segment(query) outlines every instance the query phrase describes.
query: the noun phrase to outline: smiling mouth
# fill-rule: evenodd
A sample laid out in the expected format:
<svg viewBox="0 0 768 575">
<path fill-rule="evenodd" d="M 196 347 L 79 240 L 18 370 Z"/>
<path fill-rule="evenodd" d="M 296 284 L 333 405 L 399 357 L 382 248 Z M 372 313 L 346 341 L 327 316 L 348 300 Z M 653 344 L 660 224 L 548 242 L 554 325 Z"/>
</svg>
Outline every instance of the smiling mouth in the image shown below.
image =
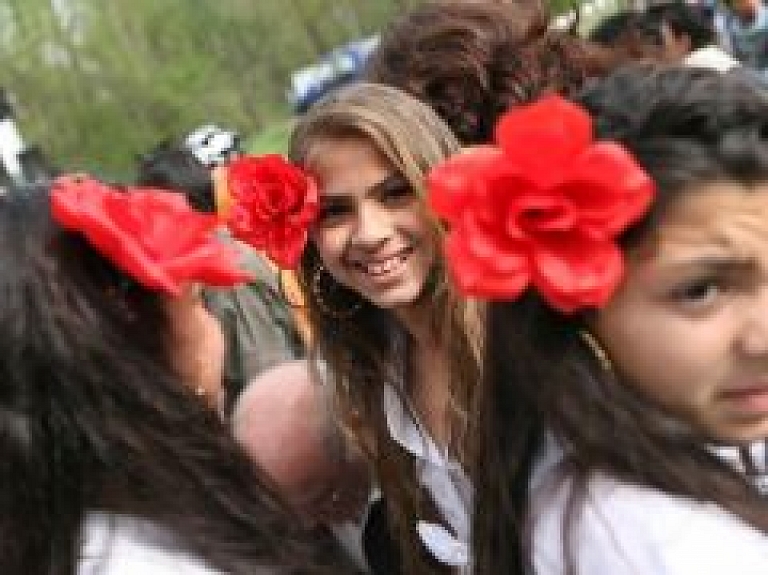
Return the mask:
<svg viewBox="0 0 768 575">
<path fill-rule="evenodd" d="M 356 261 L 352 262 L 352 266 L 357 270 L 373 278 L 382 278 L 387 276 L 398 270 L 403 263 L 408 259 L 413 252 L 413 248 L 409 247 L 389 257 L 366 262 Z"/>
</svg>

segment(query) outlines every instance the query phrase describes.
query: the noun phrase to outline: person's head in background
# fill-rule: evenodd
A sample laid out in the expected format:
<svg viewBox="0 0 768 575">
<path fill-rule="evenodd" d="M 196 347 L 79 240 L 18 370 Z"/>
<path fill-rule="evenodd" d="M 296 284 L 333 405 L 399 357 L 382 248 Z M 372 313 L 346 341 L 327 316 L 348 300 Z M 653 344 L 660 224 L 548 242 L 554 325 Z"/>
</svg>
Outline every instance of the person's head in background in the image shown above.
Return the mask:
<svg viewBox="0 0 768 575">
<path fill-rule="evenodd" d="M 331 524 L 359 520 L 367 502 L 370 486 L 366 462 L 360 454 L 352 452 L 334 417 L 330 390 L 307 360 L 296 360 L 276 366 L 252 380 L 238 399 L 233 411 L 232 425 L 235 436 L 254 460 L 270 475 L 286 498 L 309 524 Z"/>
<path fill-rule="evenodd" d="M 724 0 L 725 6 L 729 9 L 740 19 L 746 24 L 753 22 L 759 11 L 764 5 L 764 0 Z"/>
<path fill-rule="evenodd" d="M 292 314 L 278 279 L 278 272 L 266 258 L 244 245 L 231 240 L 240 247 L 244 265 L 252 272 L 257 287 L 238 286 L 231 290 L 205 290 L 204 295 L 209 306 L 222 323 L 228 341 L 228 354 L 225 372 L 226 404 L 230 405 L 240 391 L 246 387 L 250 379 L 275 363 L 303 355 L 303 341 L 298 329 L 297 317 Z M 238 146 L 239 139 L 224 131 L 213 131 L 210 126 L 187 137 L 182 143 L 170 140 L 161 143 L 138 159 L 136 180 L 138 184 L 183 193 L 194 208 L 202 212 L 223 215 L 227 208 L 227 197 L 225 172 L 229 161 L 241 153 Z"/>
<path fill-rule="evenodd" d="M 5 350 L 0 361 L 2 385 L 0 414 L 3 492 L 0 498 L 0 572 L 77 574 L 79 561 L 99 561 L 81 554 L 91 513 L 136 517 L 169 532 L 181 548 L 203 559 L 216 572 L 251 574 L 257 566 L 273 566 L 276 573 L 312 572 L 336 573 L 332 557 L 306 540 L 266 480 L 236 443 L 219 416 L 197 395 L 193 378 L 199 357 L 220 368 L 223 351 L 219 326 L 203 307 L 197 284 L 229 285 L 247 278 L 235 265 L 236 256 L 213 235 L 212 223 L 179 198 L 160 192 L 125 191 L 102 186 L 93 180 L 55 182 L 57 205 L 52 207 L 53 194 L 47 186 L 8 191 L 0 197 L 1 332 Z M 196 330 L 188 330 L 190 315 L 184 313 L 185 350 L 179 348 L 176 306 L 196 309 Z"/>
<path fill-rule="evenodd" d="M 291 141 L 290 156 L 295 163 L 315 176 L 319 191 L 319 213 L 309 232 L 309 241 L 299 264 L 299 274 L 306 289 L 308 310 L 315 335 L 315 353 L 327 362 L 329 377 L 341 415 L 365 454 L 372 461 L 391 510 L 406 561 L 419 561 L 422 554 L 413 519 L 422 515 L 423 495 L 409 455 L 392 439 L 386 419 L 383 395 L 388 386 L 401 394 L 415 393 L 426 367 L 418 364 L 417 352 L 434 345 L 445 358 L 445 389 L 435 391 L 433 398 L 451 396 L 446 406 L 432 407 L 455 436 L 440 438 L 462 455 L 467 426 L 466 413 L 479 368 L 479 344 L 474 306 L 456 294 L 446 274 L 439 241 L 443 230 L 426 203 L 424 179 L 429 168 L 460 149 L 456 138 L 430 107 L 394 87 L 362 83 L 340 89 L 313 107 L 298 121 Z"/>
<path fill-rule="evenodd" d="M 499 511 L 477 517 L 475 537 L 479 573 L 497 573 L 525 561 L 525 548 L 501 545 L 526 519 L 526 493 L 532 458 L 549 432 L 566 448 L 564 468 L 573 496 L 568 508 L 577 517 L 589 481 L 598 473 L 673 496 L 715 504 L 760 532 L 768 535 L 768 509 L 765 499 L 747 476 L 714 455 L 713 444 L 743 445 L 768 439 L 768 172 L 768 98 L 749 76 L 736 72 L 725 74 L 699 69 L 637 67 L 617 72 L 587 89 L 577 99 L 591 115 L 597 140 L 616 140 L 629 151 L 654 182 L 656 191 L 648 211 L 617 238 L 624 262 L 623 279 L 604 304 L 561 312 L 542 288 L 548 279 L 490 307 L 487 378 L 478 415 L 484 426 L 479 448 L 483 453 L 475 482 L 478 508 Z M 572 261 L 574 274 L 600 273 L 607 258 L 592 262 L 583 257 Z M 565 522 L 564 541 L 576 542 L 575 522 Z M 537 215 L 541 222 L 549 221 L 546 213 Z"/>
<path fill-rule="evenodd" d="M 589 31 L 588 37 L 590 41 L 608 48 L 621 49 L 640 58 L 645 56 L 657 58 L 662 58 L 664 51 L 664 39 L 660 28 L 656 22 L 650 23 L 644 12 L 630 9 L 626 9 L 604 17 Z"/>
<path fill-rule="evenodd" d="M 623 36 L 629 30 L 637 26 L 640 12 L 636 10 L 624 9 L 602 17 L 590 30 L 588 36 L 589 40 L 598 44 L 610 47 L 615 45 Z"/>
<path fill-rule="evenodd" d="M 192 151 L 186 147 L 169 140 L 161 143 L 149 152 L 139 157 L 136 180 L 138 185 L 151 187 L 171 193 L 182 193 L 193 208 L 203 213 L 212 214 L 216 212 L 216 201 L 211 170 L 202 164 Z M 240 388 L 246 384 L 232 381 L 222 382 L 220 377 L 219 392 L 210 394 L 211 401 L 221 409 L 225 408 L 234 389 L 227 388 Z M 174 303 L 173 308 L 181 325 L 185 317 L 191 321 L 193 317 L 191 310 Z M 199 357 L 200 368 L 207 364 L 208 357 Z M 193 332 L 195 323 L 190 323 L 187 330 Z M 234 348 L 235 342 L 229 341 L 227 348 Z M 203 296 L 207 290 L 203 290 L 198 295 Z M 232 356 L 232 349 L 228 349 L 228 353 Z M 231 337 L 225 334 L 225 338 L 231 340 Z M 230 361 L 235 361 L 231 356 Z"/>
<path fill-rule="evenodd" d="M 671 1 L 649 7 L 644 11 L 623 11 L 606 18 L 597 25 L 590 33 L 590 40 L 633 54 L 638 58 L 645 58 L 674 64 L 681 63 L 686 66 L 710 68 L 725 72 L 739 66 L 739 62 L 718 46 L 714 24 L 701 7 L 690 5 L 680 1 Z"/>
<path fill-rule="evenodd" d="M 213 180 L 210 168 L 203 164 L 195 154 L 188 148 L 173 141 L 169 140 L 160 143 L 147 153 L 139 156 L 137 166 L 137 184 L 144 186 L 149 186 L 181 192 L 185 194 L 191 206 L 203 212 L 212 213 L 216 211 L 216 203 Z"/>
<path fill-rule="evenodd" d="M 686 3 L 680 0 L 663 3 L 646 9 L 642 18 L 648 25 L 660 31 L 665 60 L 674 61 L 679 61 L 693 51 L 715 45 L 717 41 L 716 31 L 713 23 L 700 8 Z"/>
<path fill-rule="evenodd" d="M 568 33 L 550 29 L 549 15 L 542 2 L 429 2 L 413 9 L 386 29 L 367 66 L 367 80 L 398 87 L 431 106 L 451 128 L 464 145 L 490 142 L 496 119 L 511 106 L 531 101 L 544 92 L 555 91 L 567 94 L 581 87 L 587 78 L 600 75 L 613 68 L 624 57 Z"/>
<path fill-rule="evenodd" d="M 154 148 L 138 158 L 137 171 L 137 184 L 175 190 L 185 193 L 192 206 L 204 212 L 214 212 L 222 208 L 222 196 L 226 196 L 226 191 L 221 189 L 225 179 L 222 174 L 229 162 L 243 153 L 240 136 L 235 132 L 209 124 L 200 127 L 178 141 L 172 139 L 161 142 Z"/>
</svg>

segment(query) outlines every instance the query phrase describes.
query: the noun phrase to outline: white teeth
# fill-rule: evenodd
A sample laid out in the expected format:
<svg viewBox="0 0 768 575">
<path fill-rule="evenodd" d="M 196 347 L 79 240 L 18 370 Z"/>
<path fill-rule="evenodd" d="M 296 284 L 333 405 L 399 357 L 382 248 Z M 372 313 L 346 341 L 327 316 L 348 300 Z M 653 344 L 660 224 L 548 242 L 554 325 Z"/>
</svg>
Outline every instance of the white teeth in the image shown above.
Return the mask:
<svg viewBox="0 0 768 575">
<path fill-rule="evenodd" d="M 390 272 L 398 262 L 398 258 L 390 258 L 383 262 L 372 263 L 367 266 L 367 273 L 374 275 L 381 275 Z"/>
<path fill-rule="evenodd" d="M 408 255 L 404 254 L 388 258 L 387 260 L 365 264 L 359 264 L 367 274 L 375 276 L 383 275 L 390 272 L 406 260 L 407 256 Z"/>
</svg>

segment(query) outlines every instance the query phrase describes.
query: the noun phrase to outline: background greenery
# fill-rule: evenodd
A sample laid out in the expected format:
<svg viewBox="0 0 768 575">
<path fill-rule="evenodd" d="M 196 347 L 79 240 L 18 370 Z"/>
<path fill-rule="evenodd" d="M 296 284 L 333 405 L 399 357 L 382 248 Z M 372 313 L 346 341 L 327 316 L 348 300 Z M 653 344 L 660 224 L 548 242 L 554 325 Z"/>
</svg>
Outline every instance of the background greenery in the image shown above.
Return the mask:
<svg viewBox="0 0 768 575">
<path fill-rule="evenodd" d="M 286 99 L 291 74 L 343 42 L 376 33 L 395 16 L 424 0 L 0 0 L 0 85 L 8 91 L 25 141 L 40 145 L 58 167 L 88 171 L 118 179 L 130 177 L 135 156 L 162 140 L 211 121 L 235 128 L 250 136 L 249 144 L 258 149 L 280 148 L 290 127 L 290 108 Z M 557 11 L 577 0 L 555 0 Z"/>
</svg>

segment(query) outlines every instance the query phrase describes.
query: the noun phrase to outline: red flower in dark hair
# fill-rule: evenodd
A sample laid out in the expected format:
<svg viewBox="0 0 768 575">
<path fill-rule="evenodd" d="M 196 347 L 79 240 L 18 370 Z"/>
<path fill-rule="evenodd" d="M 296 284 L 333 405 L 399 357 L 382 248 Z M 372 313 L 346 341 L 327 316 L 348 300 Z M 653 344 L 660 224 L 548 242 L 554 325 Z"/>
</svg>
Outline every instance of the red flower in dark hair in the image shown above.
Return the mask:
<svg viewBox="0 0 768 575">
<path fill-rule="evenodd" d="M 117 190 L 91 178 L 61 177 L 53 183 L 50 196 L 52 217 L 64 229 L 82 234 L 92 246 L 122 271 L 147 288 L 161 290 L 174 295 L 180 295 L 186 283 L 195 282 L 222 287 L 227 287 L 252 280 L 250 275 L 237 266 L 239 254 L 234 247 L 223 244 L 214 231 L 221 224 L 215 215 L 203 214 L 192 209 L 183 195 L 147 188 Z"/>
<path fill-rule="evenodd" d="M 313 179 L 279 155 L 243 156 L 232 161 L 228 167 L 228 187 L 233 201 L 228 223 L 234 235 L 239 239 L 265 252 L 268 257 L 284 268 L 295 267 L 306 245 L 309 227 L 318 214 L 318 189 Z"/>
<path fill-rule="evenodd" d="M 497 147 L 479 147 L 453 157 L 430 171 L 428 182 L 432 207 L 452 226 L 446 240 L 446 254 L 458 285 L 467 294 L 494 299 L 515 300 L 528 286 L 534 286 L 553 307 L 565 313 L 605 304 L 623 277 L 623 256 L 615 238 L 646 212 L 656 190 L 653 181 L 622 146 L 615 142 L 593 140 L 591 118 L 583 109 L 557 96 L 548 96 L 534 104 L 509 111 L 496 126 Z"/>
</svg>

